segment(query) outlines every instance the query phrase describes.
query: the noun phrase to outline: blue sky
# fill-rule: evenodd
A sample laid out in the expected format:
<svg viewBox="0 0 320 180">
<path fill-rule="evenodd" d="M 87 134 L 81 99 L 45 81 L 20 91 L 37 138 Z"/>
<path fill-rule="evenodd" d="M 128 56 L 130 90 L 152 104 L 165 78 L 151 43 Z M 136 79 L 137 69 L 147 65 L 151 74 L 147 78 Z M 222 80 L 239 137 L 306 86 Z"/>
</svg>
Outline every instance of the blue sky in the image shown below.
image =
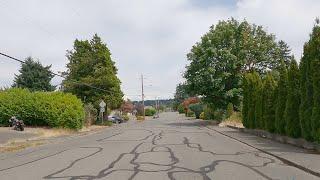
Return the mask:
<svg viewBox="0 0 320 180">
<path fill-rule="evenodd" d="M 146 78 L 146 85 L 145 92 L 147 99 L 172 97 L 177 83 L 183 81 L 181 75 L 187 63 L 186 56 L 190 49 L 211 26 L 219 21 L 233 17 L 239 20 L 247 19 L 249 22 L 264 26 L 267 31 L 275 34 L 277 38 L 287 42 L 298 60 L 301 56 L 303 44 L 307 40 L 313 25 L 315 17 L 319 16 L 320 1 L 316 0 L 222 0 L 211 1 L 207 0 L 112 0 L 105 1 L 99 0 L 54 0 L 1 0 L 0 5 L 0 20 L 2 24 L 0 31 L 0 50 L 13 56 L 23 59 L 28 56 L 32 56 L 45 65 L 52 65 L 52 70 L 56 72 L 65 70 L 66 58 L 66 50 L 71 50 L 74 39 L 89 39 L 97 32 L 107 44 L 119 70 L 118 75 L 122 82 L 122 88 L 128 98 L 135 100 L 140 98 L 140 75 L 144 74 Z M 18 72 L 19 64 L 10 61 L 4 57 L 0 57 L 0 86 L 10 86 L 14 77 L 14 74 Z M 52 84 L 59 84 L 62 80 L 56 77 Z"/>
</svg>

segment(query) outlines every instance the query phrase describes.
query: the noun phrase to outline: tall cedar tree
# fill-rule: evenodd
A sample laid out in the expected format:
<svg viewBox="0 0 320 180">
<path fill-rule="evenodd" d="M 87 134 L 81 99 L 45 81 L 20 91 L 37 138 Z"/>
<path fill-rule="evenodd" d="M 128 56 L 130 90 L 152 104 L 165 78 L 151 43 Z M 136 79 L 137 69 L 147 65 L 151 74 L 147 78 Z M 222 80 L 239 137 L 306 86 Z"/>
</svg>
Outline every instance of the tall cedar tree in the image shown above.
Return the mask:
<svg viewBox="0 0 320 180">
<path fill-rule="evenodd" d="M 312 62 L 313 80 L 313 105 L 311 121 L 312 133 L 313 138 L 315 141 L 320 143 L 320 59 L 316 59 Z M 318 37 L 320 37 L 320 34 L 318 34 Z M 320 44 L 318 44 L 318 47 L 320 47 Z M 319 54 L 320 52 L 320 51 L 318 52 Z"/>
<path fill-rule="evenodd" d="M 255 94 L 254 96 L 256 100 L 255 110 L 256 128 L 260 129 L 264 129 L 265 125 L 263 118 L 263 113 L 264 105 L 263 100 L 264 102 L 263 89 L 264 88 L 263 86 L 262 79 L 258 75 L 257 82 L 255 89 Z"/>
<path fill-rule="evenodd" d="M 28 57 L 22 65 L 20 71 L 19 69 L 20 74 L 15 76 L 13 87 L 26 88 L 30 90 L 31 91 L 54 91 L 56 87 L 51 85 L 50 82 L 54 76 L 50 70 L 51 66 L 43 66 L 39 61 L 35 61 L 30 57 Z"/>
<path fill-rule="evenodd" d="M 121 106 L 123 94 L 120 88 L 121 83 L 117 76 L 117 69 L 114 62 L 111 58 L 111 54 L 109 50 L 106 45 L 102 41 L 100 37 L 96 33 L 90 41 L 86 40 L 83 41 L 79 40 L 75 40 L 74 45 L 74 50 L 68 51 L 67 56 L 69 62 L 67 65 L 68 71 L 64 73 L 68 76 L 64 82 L 64 87 L 65 91 L 70 92 L 76 95 L 83 100 L 94 103 L 97 105 L 102 98 L 105 101 L 109 107 L 113 108 L 117 108 Z M 88 84 L 107 91 L 104 91 L 87 86 L 83 84 Z M 81 83 L 74 83 L 75 81 Z"/>
<path fill-rule="evenodd" d="M 286 107 L 287 91 L 288 91 L 287 86 L 287 78 L 288 80 L 287 70 L 286 66 L 284 62 L 282 62 L 280 67 L 279 70 L 280 75 L 278 84 L 276 102 L 275 122 L 275 124 L 276 132 L 280 134 L 285 134 L 285 127 L 286 123 L 285 121 L 284 112 Z"/>
<path fill-rule="evenodd" d="M 242 97 L 242 78 L 244 73 L 256 71 L 260 74 L 264 74 L 269 69 L 275 69 L 280 65 L 281 59 L 288 60 L 288 54 L 290 51 L 287 45 L 282 41 L 277 43 L 273 34 L 269 34 L 260 26 L 248 23 L 247 21 L 239 22 L 233 19 L 225 21 L 221 21 L 216 25 L 211 27 L 208 33 L 203 36 L 200 41 L 193 46 L 187 57 L 190 63 L 186 68 L 184 75 L 186 79 L 186 83 L 189 87 L 188 89 L 193 94 L 202 96 L 204 101 L 208 103 L 213 103 L 216 108 L 226 109 L 228 103 L 230 102 L 234 105 L 235 109 L 239 109 L 239 105 Z"/>
<path fill-rule="evenodd" d="M 319 102 L 313 102 L 318 100 L 318 94 L 314 95 L 314 91 L 317 91 L 317 75 L 318 71 L 316 62 L 320 60 L 320 49 L 319 51 L 320 43 L 320 32 L 319 19 L 317 19 L 309 40 L 309 41 L 305 43 L 304 48 L 303 56 L 301 60 L 301 66 L 300 70 L 301 74 L 301 88 L 300 86 L 301 94 L 301 100 L 300 111 L 299 111 L 303 137 L 308 140 L 313 140 L 316 136 L 318 127 L 317 126 L 319 119 L 317 119 L 317 107 Z"/>
<path fill-rule="evenodd" d="M 297 138 L 301 136 L 301 128 L 299 118 L 300 93 L 299 88 L 300 87 L 299 80 L 300 79 L 299 74 L 300 76 L 297 62 L 293 59 L 291 62 L 288 72 L 288 76 L 287 91 L 288 92 L 287 97 L 285 113 L 286 129 L 286 133 L 287 135 L 292 137 Z"/>
<path fill-rule="evenodd" d="M 275 132 L 275 106 L 276 100 L 275 95 L 276 97 L 275 90 L 277 87 L 276 80 L 275 82 L 274 78 L 271 73 L 267 73 L 267 74 L 264 80 L 264 86 L 263 95 L 264 99 L 263 120 L 264 122 L 266 127 L 264 128 L 266 129 L 270 132 Z"/>
</svg>

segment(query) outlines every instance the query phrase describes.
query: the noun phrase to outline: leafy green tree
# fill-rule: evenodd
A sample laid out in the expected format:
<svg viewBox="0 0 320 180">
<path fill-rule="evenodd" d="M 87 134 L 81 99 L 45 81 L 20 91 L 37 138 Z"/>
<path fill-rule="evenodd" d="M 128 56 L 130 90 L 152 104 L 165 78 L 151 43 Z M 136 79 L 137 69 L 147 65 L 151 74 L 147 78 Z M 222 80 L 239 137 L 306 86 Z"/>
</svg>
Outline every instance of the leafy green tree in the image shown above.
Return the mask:
<svg viewBox="0 0 320 180">
<path fill-rule="evenodd" d="M 176 91 L 174 95 L 174 100 L 178 103 L 180 104 L 181 103 L 190 96 L 188 95 L 187 90 L 187 85 L 182 83 L 178 84 L 176 87 Z"/>
<path fill-rule="evenodd" d="M 190 63 L 186 68 L 184 75 L 189 91 L 196 95 L 202 96 L 205 103 L 213 103 L 216 109 L 226 109 L 228 103 L 231 102 L 237 111 L 240 105 L 242 94 L 242 77 L 244 73 L 256 71 L 260 74 L 264 74 L 269 69 L 273 69 L 278 67 L 280 63 L 280 59 L 287 59 L 288 48 L 285 48 L 285 43 L 281 43 L 282 48 L 275 40 L 274 36 L 265 32 L 261 26 L 251 25 L 247 21 L 239 22 L 233 19 L 225 21 L 221 21 L 215 26 L 211 26 L 209 32 L 204 35 L 199 42 L 194 45 L 187 57 Z"/>
<path fill-rule="evenodd" d="M 288 72 L 288 76 L 287 91 L 288 92 L 287 97 L 285 113 L 286 129 L 286 133 L 287 135 L 292 137 L 297 138 L 301 136 L 301 128 L 299 118 L 300 93 L 299 89 L 300 85 L 299 82 L 300 76 L 297 62 L 293 59 L 291 62 Z"/>
<path fill-rule="evenodd" d="M 123 94 L 120 88 L 121 83 L 117 76 L 117 69 L 114 62 L 111 58 L 111 54 L 109 50 L 106 45 L 102 41 L 100 37 L 96 33 L 90 41 L 86 40 L 75 40 L 73 50 L 67 52 L 67 57 L 69 61 L 67 65 L 68 71 L 64 73 L 66 74 L 66 79 L 64 82 L 64 89 L 66 92 L 70 92 L 76 95 L 83 100 L 94 103 L 97 105 L 102 98 L 110 108 L 117 108 L 121 106 Z M 98 88 L 89 87 L 91 86 L 97 87 Z"/>
<path fill-rule="evenodd" d="M 231 117 L 234 112 L 233 104 L 231 103 L 230 102 L 227 106 L 226 116 L 227 118 Z"/>
<path fill-rule="evenodd" d="M 30 57 L 28 57 L 22 65 L 20 71 L 19 69 L 20 74 L 15 76 L 13 87 L 26 88 L 30 90 L 31 91 L 54 91 L 56 87 L 51 85 L 50 82 L 54 76 L 50 70 L 51 66 L 43 66 L 39 61 L 35 61 Z"/>
<path fill-rule="evenodd" d="M 280 134 L 285 134 L 285 127 L 286 123 L 284 115 L 285 110 L 286 106 L 287 95 L 288 91 L 287 86 L 287 78 L 288 80 L 287 70 L 286 66 L 284 62 L 282 62 L 280 67 L 279 70 L 280 74 L 277 91 L 276 100 L 275 122 L 275 124 L 276 132 Z"/>
<path fill-rule="evenodd" d="M 263 113 L 263 120 L 265 125 L 265 129 L 266 129 L 270 132 L 274 132 L 275 130 L 275 104 L 276 100 L 275 96 L 276 96 L 275 90 L 277 86 L 276 82 L 274 79 L 274 78 L 271 73 L 267 73 L 266 77 L 264 79 L 264 88 L 263 92 L 264 102 L 263 108 L 264 106 Z"/>
</svg>

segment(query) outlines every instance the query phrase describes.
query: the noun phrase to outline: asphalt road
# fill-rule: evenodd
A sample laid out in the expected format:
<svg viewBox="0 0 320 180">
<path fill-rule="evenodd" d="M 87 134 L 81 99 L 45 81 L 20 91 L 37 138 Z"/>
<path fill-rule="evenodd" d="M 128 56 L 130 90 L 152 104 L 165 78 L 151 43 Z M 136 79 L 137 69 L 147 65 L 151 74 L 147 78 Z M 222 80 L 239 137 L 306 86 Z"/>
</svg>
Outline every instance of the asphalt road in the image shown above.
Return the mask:
<svg viewBox="0 0 320 180">
<path fill-rule="evenodd" d="M 179 179 L 183 180 L 204 179 L 221 179 L 225 180 L 238 179 L 269 179 L 308 180 L 317 178 L 299 169 L 285 164 L 281 161 L 244 144 L 222 135 L 202 125 L 201 121 L 193 120 L 187 120 L 182 116 L 175 113 L 162 113 L 159 119 L 148 120 L 143 122 L 131 122 L 110 128 L 98 133 L 89 135 L 56 140 L 49 144 L 12 154 L 0 154 L 0 180 L 29 179 L 114 179 L 120 180 L 131 179 L 145 180 Z"/>
</svg>

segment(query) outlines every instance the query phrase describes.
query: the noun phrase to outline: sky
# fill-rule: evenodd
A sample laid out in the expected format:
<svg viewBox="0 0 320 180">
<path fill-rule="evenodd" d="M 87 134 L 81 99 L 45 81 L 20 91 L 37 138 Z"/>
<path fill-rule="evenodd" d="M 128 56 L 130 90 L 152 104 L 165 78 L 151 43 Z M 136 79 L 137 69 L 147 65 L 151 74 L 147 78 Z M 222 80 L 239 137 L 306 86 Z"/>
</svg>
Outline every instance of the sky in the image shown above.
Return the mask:
<svg viewBox="0 0 320 180">
<path fill-rule="evenodd" d="M 308 39 L 314 23 L 315 18 L 320 16 L 320 0 L 198 0 L 67 0 L 0 0 L 0 52 L 22 59 L 31 56 L 38 60 L 44 65 L 52 65 L 52 71 L 57 72 L 65 71 L 67 62 L 66 51 L 71 50 L 75 39 L 90 39 L 96 32 L 107 45 L 118 68 L 118 76 L 122 82 L 121 86 L 126 98 L 137 100 L 141 98 L 141 74 L 144 74 L 145 94 L 147 99 L 162 98 L 172 98 L 177 84 L 183 81 L 182 74 L 187 63 L 186 55 L 194 44 L 208 31 L 210 26 L 215 24 L 220 20 L 226 20 L 232 17 L 238 20 L 245 20 L 263 26 L 268 33 L 276 34 L 277 40 L 283 40 L 289 44 L 295 57 L 299 60 L 302 53 L 303 45 Z M 0 57 L 0 87 L 10 86 L 20 67 L 19 63 L 10 61 L 7 57 Z M 61 78 L 54 78 L 52 84 L 56 85 L 61 83 Z"/>
</svg>

